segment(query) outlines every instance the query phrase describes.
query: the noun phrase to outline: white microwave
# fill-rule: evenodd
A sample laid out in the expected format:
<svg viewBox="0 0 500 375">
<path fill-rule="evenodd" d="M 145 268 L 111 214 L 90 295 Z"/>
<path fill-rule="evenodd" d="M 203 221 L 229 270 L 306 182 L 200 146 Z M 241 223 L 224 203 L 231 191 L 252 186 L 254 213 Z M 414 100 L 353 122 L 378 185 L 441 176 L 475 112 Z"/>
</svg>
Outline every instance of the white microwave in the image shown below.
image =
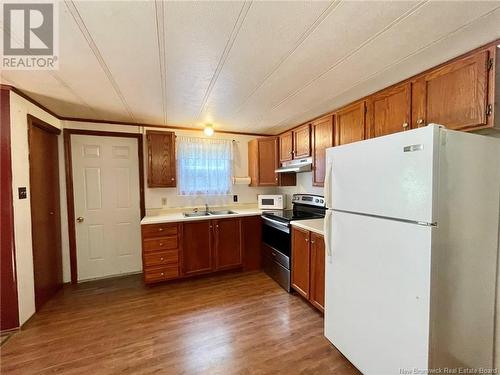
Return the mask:
<svg viewBox="0 0 500 375">
<path fill-rule="evenodd" d="M 258 195 L 258 209 L 274 210 L 283 209 L 284 207 L 284 195 Z"/>
</svg>

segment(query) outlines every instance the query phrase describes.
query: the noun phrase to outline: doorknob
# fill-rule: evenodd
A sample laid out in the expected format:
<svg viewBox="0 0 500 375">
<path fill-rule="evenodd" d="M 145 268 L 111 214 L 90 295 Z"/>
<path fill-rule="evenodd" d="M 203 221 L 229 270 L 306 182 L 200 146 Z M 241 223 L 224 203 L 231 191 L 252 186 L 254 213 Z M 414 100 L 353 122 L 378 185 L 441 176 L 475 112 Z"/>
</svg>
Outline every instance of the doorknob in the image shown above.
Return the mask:
<svg viewBox="0 0 500 375">
<path fill-rule="evenodd" d="M 79 217 L 75 220 L 79 223 L 81 223 L 85 220 L 84 219 L 83 217 Z"/>
</svg>

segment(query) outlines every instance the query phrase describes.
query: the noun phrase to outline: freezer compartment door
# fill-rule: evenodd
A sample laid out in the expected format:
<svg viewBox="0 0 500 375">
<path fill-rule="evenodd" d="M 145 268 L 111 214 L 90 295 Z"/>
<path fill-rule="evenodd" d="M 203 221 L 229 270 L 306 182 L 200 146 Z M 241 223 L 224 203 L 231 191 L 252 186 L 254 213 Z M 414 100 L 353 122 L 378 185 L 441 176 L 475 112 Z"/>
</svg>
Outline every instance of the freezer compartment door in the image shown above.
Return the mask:
<svg viewBox="0 0 500 375">
<path fill-rule="evenodd" d="M 431 234 L 433 228 L 397 221 L 352 214 L 334 212 L 332 218 L 333 229 L 331 235 L 332 256 L 331 263 L 326 262 L 325 319 L 325 336 L 360 370 L 365 374 L 401 374 L 403 370 L 427 369 L 428 363 Z"/>
<path fill-rule="evenodd" d="M 326 173 L 329 178 L 324 187 L 329 189 L 325 194 L 329 208 L 352 212 L 356 212 L 421 222 L 432 223 L 436 221 L 433 214 L 433 201 L 436 196 L 434 189 L 438 160 L 437 153 L 440 130 L 438 126 L 433 125 L 423 128 L 327 149 L 327 164 L 332 170 Z"/>
</svg>

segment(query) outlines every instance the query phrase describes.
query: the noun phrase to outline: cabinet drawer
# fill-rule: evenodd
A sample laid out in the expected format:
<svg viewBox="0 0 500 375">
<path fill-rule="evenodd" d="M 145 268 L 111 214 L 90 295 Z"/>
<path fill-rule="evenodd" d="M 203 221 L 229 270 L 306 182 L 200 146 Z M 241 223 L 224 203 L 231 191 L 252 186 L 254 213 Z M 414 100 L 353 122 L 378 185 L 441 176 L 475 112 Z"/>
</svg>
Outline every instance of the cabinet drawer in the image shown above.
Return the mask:
<svg viewBox="0 0 500 375">
<path fill-rule="evenodd" d="M 177 235 L 178 231 L 177 224 L 152 224 L 148 225 L 142 225 L 142 232 L 143 238 L 163 237 L 166 236 Z"/>
<path fill-rule="evenodd" d="M 178 250 L 168 250 L 170 251 L 148 253 L 144 254 L 144 267 L 165 265 L 169 264 L 173 264 L 177 265 L 179 261 L 179 257 Z"/>
<path fill-rule="evenodd" d="M 151 239 L 145 239 L 143 242 L 143 252 L 160 251 L 174 249 L 178 249 L 178 240 L 177 235 L 173 236 Z"/>
<path fill-rule="evenodd" d="M 144 273 L 144 279 L 146 283 L 158 282 L 170 279 L 178 278 L 179 274 L 179 270 L 178 265 L 169 265 L 171 266 L 157 267 L 149 267 L 145 268 Z"/>
</svg>

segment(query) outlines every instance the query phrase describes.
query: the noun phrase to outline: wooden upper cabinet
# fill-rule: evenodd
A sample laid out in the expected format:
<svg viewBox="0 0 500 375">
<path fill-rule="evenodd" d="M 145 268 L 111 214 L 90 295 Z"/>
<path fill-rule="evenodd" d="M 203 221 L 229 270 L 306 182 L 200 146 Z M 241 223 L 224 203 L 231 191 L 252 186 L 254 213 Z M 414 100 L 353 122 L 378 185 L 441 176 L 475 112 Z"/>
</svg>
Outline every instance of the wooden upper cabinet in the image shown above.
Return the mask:
<svg viewBox="0 0 500 375">
<path fill-rule="evenodd" d="M 291 282 L 294 289 L 305 298 L 309 299 L 309 295 L 310 285 L 309 281 L 310 277 L 310 254 L 309 235 L 309 231 L 294 227 L 292 230 L 292 252 L 291 261 L 292 261 L 291 268 Z"/>
<path fill-rule="evenodd" d="M 151 131 L 147 131 L 146 133 L 148 157 L 148 164 L 147 177 L 148 187 L 152 188 L 157 187 L 176 187 L 176 170 L 175 147 L 175 132 Z"/>
<path fill-rule="evenodd" d="M 313 167 L 313 186 L 323 186 L 325 177 L 326 165 L 326 148 L 333 146 L 333 119 L 334 121 L 333 115 L 329 115 L 313 122 L 312 125 L 312 145 Z"/>
<path fill-rule="evenodd" d="M 278 137 L 268 137 L 270 138 L 259 139 L 258 146 L 258 176 L 259 186 L 278 186 L 278 176 L 275 171 L 279 167 L 278 160 Z"/>
<path fill-rule="evenodd" d="M 181 256 L 182 271 L 183 275 L 190 275 L 210 272 L 213 268 L 212 257 L 212 221 L 203 220 L 203 221 L 184 222 L 182 226 L 182 258 Z"/>
<path fill-rule="evenodd" d="M 212 225 L 215 236 L 215 265 L 217 270 L 221 270 L 238 267 L 242 266 L 242 243 L 241 220 L 240 218 L 230 218 L 226 219 L 213 220 Z"/>
<path fill-rule="evenodd" d="M 293 159 L 305 158 L 311 156 L 311 135 L 310 124 L 300 126 L 293 131 Z"/>
<path fill-rule="evenodd" d="M 459 130 L 470 130 L 493 126 L 488 119 L 488 105 L 493 104 L 493 90 L 488 90 L 494 78 L 492 73 L 493 65 L 493 60 L 490 61 L 490 55 L 494 54 L 494 49 L 482 51 L 447 64 L 418 78 L 413 82 L 412 93 L 412 103 L 413 127 L 418 127 L 431 123 L 435 123 L 443 125 L 450 129 Z"/>
<path fill-rule="evenodd" d="M 408 82 L 382 91 L 369 97 L 367 103 L 367 127 L 369 131 L 367 138 L 377 137 L 394 133 L 401 131 L 410 129 L 411 113 L 411 84 Z"/>
<path fill-rule="evenodd" d="M 290 131 L 288 132 L 283 134 L 279 136 L 280 158 L 280 162 L 282 162 L 289 161 L 293 159 L 293 133 L 294 132 Z"/>
<path fill-rule="evenodd" d="M 366 105 L 365 101 L 360 101 L 334 112 L 335 120 L 335 145 L 341 145 L 363 140 L 365 139 L 365 119 Z"/>
<path fill-rule="evenodd" d="M 325 248 L 324 237 L 318 233 L 310 232 L 310 246 L 311 250 L 310 261 L 311 266 L 310 271 L 310 294 L 309 299 L 313 305 L 323 312 L 324 310 L 325 288 Z"/>
</svg>

